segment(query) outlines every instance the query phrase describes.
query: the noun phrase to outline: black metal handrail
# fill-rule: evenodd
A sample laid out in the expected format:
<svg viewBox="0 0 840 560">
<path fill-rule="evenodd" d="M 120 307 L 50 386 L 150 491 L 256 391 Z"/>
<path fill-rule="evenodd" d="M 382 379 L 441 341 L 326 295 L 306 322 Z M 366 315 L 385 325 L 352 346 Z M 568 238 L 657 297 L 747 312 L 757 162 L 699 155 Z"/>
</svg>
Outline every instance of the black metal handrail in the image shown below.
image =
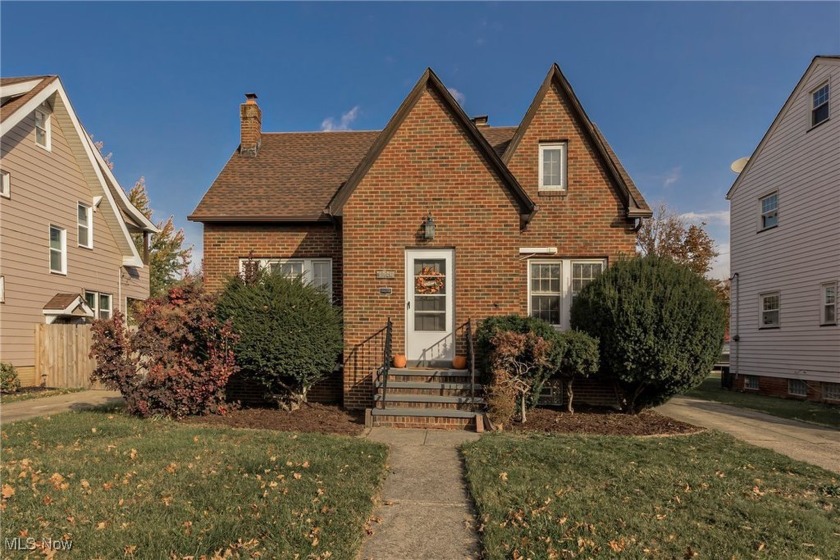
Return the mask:
<svg viewBox="0 0 840 560">
<path fill-rule="evenodd" d="M 465 332 L 467 359 L 467 366 L 469 370 L 471 384 L 470 388 L 471 394 L 471 398 L 474 402 L 475 396 L 475 362 L 474 343 L 471 323 L 471 319 L 468 319 L 466 323 Z"/>
<path fill-rule="evenodd" d="M 376 385 L 381 386 L 382 390 L 381 404 L 381 408 L 385 408 L 387 392 L 387 387 L 392 358 L 392 335 L 393 325 L 389 316 L 384 330 L 385 334 L 383 343 L 382 362 L 381 366 L 377 368 Z"/>
</svg>

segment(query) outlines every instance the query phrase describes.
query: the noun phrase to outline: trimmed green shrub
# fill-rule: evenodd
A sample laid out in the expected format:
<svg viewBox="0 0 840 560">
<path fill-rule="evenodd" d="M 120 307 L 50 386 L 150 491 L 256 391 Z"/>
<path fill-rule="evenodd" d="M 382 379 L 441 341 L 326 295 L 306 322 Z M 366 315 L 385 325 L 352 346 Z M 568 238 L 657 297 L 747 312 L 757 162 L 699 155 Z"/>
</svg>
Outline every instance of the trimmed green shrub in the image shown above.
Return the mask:
<svg viewBox="0 0 840 560">
<path fill-rule="evenodd" d="M 246 278 L 234 277 L 229 280 L 217 303 L 217 314 L 221 321 L 230 320 L 235 331 L 240 337 L 235 349 L 236 360 L 245 377 L 261 383 L 281 407 L 291 410 L 298 408 L 304 402 L 311 387 L 331 372 L 335 367 L 343 345 L 340 310 L 332 304 L 324 293 L 301 279 L 263 272 L 258 272 Z"/>
<path fill-rule="evenodd" d="M 669 259 L 655 256 L 645 256 L 617 262 L 580 292 L 571 309 L 571 322 L 573 327 L 600 339 L 601 372 L 616 379 L 623 390 L 625 411 L 633 413 L 663 403 L 676 394 L 697 386 L 707 376 L 720 352 L 724 333 L 725 320 L 723 307 L 706 281 L 688 268 Z"/>
<path fill-rule="evenodd" d="M 530 396 L 527 403 L 532 407 L 537 404 L 538 398 L 546 381 L 559 369 L 564 351 L 563 342 L 559 339 L 557 330 L 546 322 L 537 318 L 514 315 L 493 316 L 482 321 L 476 332 L 476 361 L 481 377 L 482 383 L 489 385 L 493 383 L 493 373 L 492 354 L 495 347 L 493 340 L 496 335 L 501 332 L 512 332 L 526 335 L 532 333 L 546 341 L 549 345 L 546 352 L 546 356 L 540 360 L 540 365 L 529 372 L 529 377 L 532 381 Z"/>
<path fill-rule="evenodd" d="M 566 409 L 570 413 L 574 412 L 573 407 L 573 386 L 576 378 L 587 378 L 597 373 L 600 365 L 599 343 L 598 339 L 594 338 L 583 332 L 574 330 L 569 330 L 557 333 L 564 351 L 560 366 L 555 375 L 562 380 L 564 385 Z"/>
<path fill-rule="evenodd" d="M 21 385 L 15 366 L 9 363 L 0 363 L 0 392 L 5 393 L 13 393 L 18 391 Z"/>
</svg>

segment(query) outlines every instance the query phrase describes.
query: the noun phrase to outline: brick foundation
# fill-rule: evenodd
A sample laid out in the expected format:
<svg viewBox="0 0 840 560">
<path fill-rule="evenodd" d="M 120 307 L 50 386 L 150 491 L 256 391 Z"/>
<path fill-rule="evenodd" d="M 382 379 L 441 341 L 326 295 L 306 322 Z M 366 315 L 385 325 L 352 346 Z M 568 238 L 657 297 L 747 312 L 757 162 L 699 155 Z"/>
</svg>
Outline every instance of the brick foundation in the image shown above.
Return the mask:
<svg viewBox="0 0 840 560">
<path fill-rule="evenodd" d="M 830 404 L 840 404 L 840 401 L 826 399 L 823 395 L 823 383 L 816 381 L 806 381 L 807 387 L 807 396 L 793 395 L 788 392 L 789 387 L 787 378 L 782 378 L 766 376 L 748 376 L 744 374 L 734 376 L 733 390 L 749 394 L 755 394 L 802 401 L 822 402 Z M 756 377 L 758 380 L 758 389 L 749 389 L 745 387 L 746 377 Z"/>
</svg>

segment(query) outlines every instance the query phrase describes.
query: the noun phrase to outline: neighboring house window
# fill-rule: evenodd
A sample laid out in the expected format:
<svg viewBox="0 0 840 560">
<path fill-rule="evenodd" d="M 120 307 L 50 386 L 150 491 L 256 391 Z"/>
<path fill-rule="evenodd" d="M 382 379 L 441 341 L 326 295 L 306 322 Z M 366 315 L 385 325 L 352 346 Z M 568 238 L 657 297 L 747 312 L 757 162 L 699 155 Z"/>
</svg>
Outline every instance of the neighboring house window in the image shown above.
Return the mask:
<svg viewBox="0 0 840 560">
<path fill-rule="evenodd" d="M 0 276 L 0 303 L 5 303 L 5 277 L 1 275 Z"/>
<path fill-rule="evenodd" d="M 840 401 L 840 383 L 822 382 L 822 393 L 823 399 L 827 400 Z"/>
<path fill-rule="evenodd" d="M 806 382 L 802 380 L 797 380 L 790 379 L 788 382 L 788 394 L 795 396 L 807 397 L 808 388 Z"/>
<path fill-rule="evenodd" d="M 749 390 L 759 390 L 759 378 L 756 376 L 746 375 L 744 382 L 744 389 Z"/>
<path fill-rule="evenodd" d="M 0 195 L 6 198 L 10 198 L 11 180 L 10 173 L 4 170 L 0 170 Z"/>
<path fill-rule="evenodd" d="M 260 259 L 240 259 L 240 272 L 249 273 L 248 266 L 266 268 L 273 273 L 277 273 L 289 277 L 300 277 L 322 291 L 332 299 L 333 295 L 332 278 L 332 259 L 293 259 L 271 258 L 262 258 Z"/>
<path fill-rule="evenodd" d="M 530 262 L 530 315 L 543 320 L 553 325 L 561 325 L 562 291 L 562 261 L 550 262 Z"/>
<path fill-rule="evenodd" d="M 65 229 L 50 225 L 50 271 L 54 273 L 66 274 L 66 231 Z"/>
<path fill-rule="evenodd" d="M 821 325 L 837 325 L 837 283 L 828 283 L 822 285 L 821 296 L 822 300 L 821 311 Z"/>
<path fill-rule="evenodd" d="M 778 225 L 778 193 L 774 193 L 760 199 L 761 211 L 761 229 L 766 229 L 774 227 Z"/>
<path fill-rule="evenodd" d="M 563 143 L 552 143 L 540 144 L 539 149 L 539 189 L 550 190 L 565 190 L 567 186 L 566 175 L 567 177 L 567 145 L 564 141 Z"/>
<path fill-rule="evenodd" d="M 93 248 L 92 214 L 92 207 L 78 202 L 77 209 L 78 237 L 78 245 L 87 248 Z"/>
<path fill-rule="evenodd" d="M 50 116 L 48 112 L 37 108 L 34 113 L 35 117 L 35 125 L 36 143 L 40 146 L 48 150 L 51 150 L 51 131 Z"/>
<path fill-rule="evenodd" d="M 759 328 L 775 328 L 780 326 L 780 292 L 773 292 L 760 295 L 760 308 L 761 312 Z"/>
<path fill-rule="evenodd" d="M 555 326 L 568 326 L 570 306 L 581 290 L 600 274 L 607 267 L 604 259 L 589 260 L 552 259 L 550 260 L 530 260 L 528 272 L 528 299 L 530 315 L 544 320 Z"/>
<path fill-rule="evenodd" d="M 811 126 L 815 126 L 829 119 L 829 84 L 827 83 L 816 90 L 812 92 Z"/>
<path fill-rule="evenodd" d="M 90 291 L 84 291 L 84 297 L 87 304 L 94 312 L 94 318 L 99 319 L 110 319 L 112 316 L 112 295 L 108 294 Z"/>
</svg>

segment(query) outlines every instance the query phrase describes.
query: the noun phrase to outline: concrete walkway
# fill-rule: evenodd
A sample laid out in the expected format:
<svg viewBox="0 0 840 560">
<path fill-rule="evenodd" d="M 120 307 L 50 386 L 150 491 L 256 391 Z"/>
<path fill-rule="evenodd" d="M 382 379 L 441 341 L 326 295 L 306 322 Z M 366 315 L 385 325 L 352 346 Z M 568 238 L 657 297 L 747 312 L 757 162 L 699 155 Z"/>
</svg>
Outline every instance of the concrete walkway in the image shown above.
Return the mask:
<svg viewBox="0 0 840 560">
<path fill-rule="evenodd" d="M 657 412 L 678 420 L 728 433 L 750 444 L 771 449 L 794 459 L 810 463 L 840 474 L 840 430 L 784 419 L 758 412 L 714 402 L 684 397 L 676 397 L 667 403 L 657 408 Z"/>
<path fill-rule="evenodd" d="M 436 430 L 373 428 L 367 437 L 372 440 L 388 444 L 390 448 L 389 472 L 382 489 L 381 502 L 374 514 L 382 522 L 372 524 L 373 534 L 366 539 L 360 557 L 365 560 L 440 560 L 478 559 L 481 552 L 475 526 L 474 512 L 464 480 L 462 460 L 457 448 L 462 442 L 478 440 L 479 434 L 469 432 Z"/>
<path fill-rule="evenodd" d="M 6 404 L 0 403 L 0 423 L 4 424 L 15 421 L 56 414 L 69 411 L 83 410 L 105 404 L 118 404 L 123 402 L 119 392 L 103 390 L 87 390 L 74 393 L 41 398 L 36 398 L 18 402 L 14 402 Z"/>
</svg>

